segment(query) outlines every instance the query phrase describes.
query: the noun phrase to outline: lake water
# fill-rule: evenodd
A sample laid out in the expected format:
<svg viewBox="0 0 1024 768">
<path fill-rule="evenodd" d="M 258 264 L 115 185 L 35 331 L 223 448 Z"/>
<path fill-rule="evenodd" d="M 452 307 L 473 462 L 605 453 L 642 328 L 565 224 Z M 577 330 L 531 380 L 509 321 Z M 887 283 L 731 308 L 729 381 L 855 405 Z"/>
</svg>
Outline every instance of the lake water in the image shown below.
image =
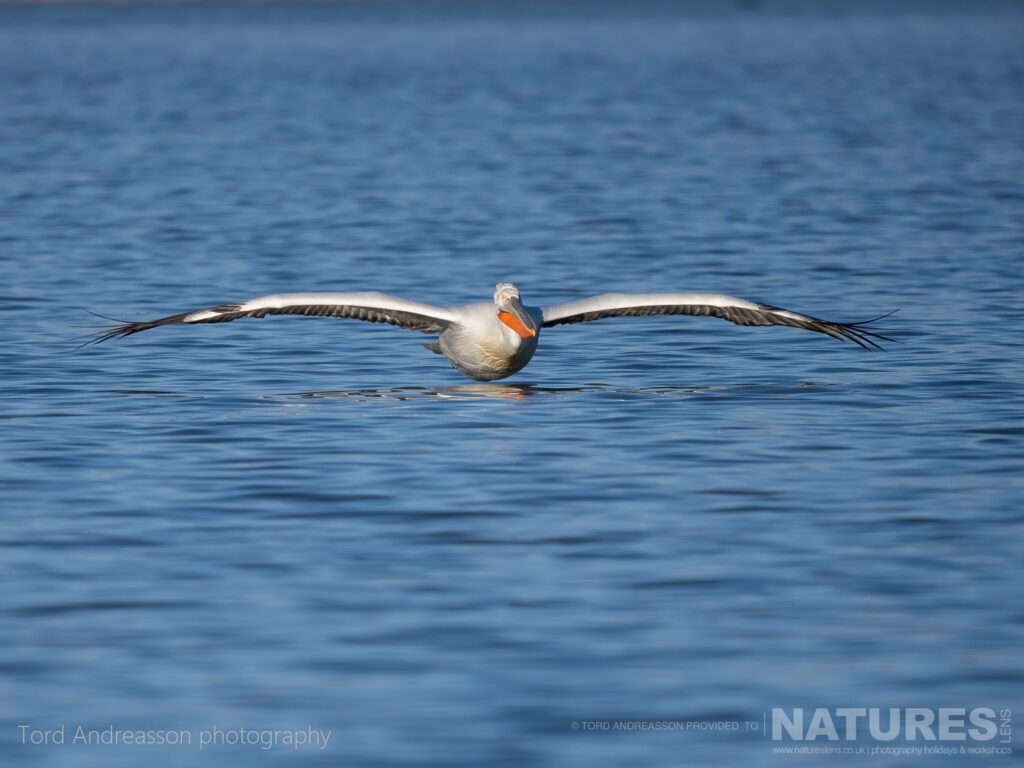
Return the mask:
<svg viewBox="0 0 1024 768">
<path fill-rule="evenodd" d="M 550 765 L 793 765 L 762 732 L 771 707 L 1023 707 L 1024 359 L 1021 354 L 1024 181 L 1024 9 L 1014 4 L 379 4 L 324 6 L 0 8 L 0 317 L 3 333 L 0 553 L 0 760 L 6 765 Z M 541 305 L 613 290 L 697 290 L 729 293 L 843 321 L 899 310 L 881 329 L 899 341 L 880 354 L 787 328 L 749 329 L 706 318 L 623 319 L 547 330 L 532 365 L 504 383 L 474 385 L 421 347 L 421 334 L 342 320 L 289 318 L 159 330 L 75 353 L 70 339 L 95 320 L 81 310 L 142 319 L 270 293 L 297 290 L 381 290 L 446 305 L 488 299 L 499 280 L 515 280 L 527 303 Z M 319 729 L 333 732 L 327 748 L 72 745 L 76 726 L 93 729 Z M 737 732 L 596 732 L 572 723 L 626 720 L 738 723 Z M 19 725 L 53 730 L 65 725 L 66 745 L 23 745 Z M 848 756 L 843 765 L 909 765 L 907 758 Z"/>
</svg>

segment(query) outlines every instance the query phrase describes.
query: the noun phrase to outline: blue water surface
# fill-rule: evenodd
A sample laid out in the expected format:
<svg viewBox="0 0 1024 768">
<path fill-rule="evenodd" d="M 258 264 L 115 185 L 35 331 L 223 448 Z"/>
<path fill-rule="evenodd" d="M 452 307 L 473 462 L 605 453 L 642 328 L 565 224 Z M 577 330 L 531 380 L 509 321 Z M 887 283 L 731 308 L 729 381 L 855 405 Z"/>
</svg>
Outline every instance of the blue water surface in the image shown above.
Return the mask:
<svg viewBox="0 0 1024 768">
<path fill-rule="evenodd" d="M 1024 436 L 1021 278 L 1024 259 L 1024 10 L 1019 4 L 877 3 L 489 3 L 0 8 L 0 415 L 0 763 L 25 766 L 336 765 L 508 766 L 793 765 L 764 735 L 765 713 L 776 707 L 1023 706 Z M 380 290 L 445 305 L 487 299 L 497 281 L 515 280 L 528 303 L 541 305 L 618 289 L 720 291 L 846 322 L 900 309 L 881 328 L 898 341 L 881 354 L 789 328 L 741 328 L 710 318 L 623 319 L 547 330 L 531 366 L 507 381 L 482 386 L 462 378 L 409 331 L 342 320 L 290 317 L 154 331 L 75 353 L 72 338 L 96 321 L 81 309 L 139 320 L 270 293 L 300 290 Z M 23 725 L 90 729 L 319 728 L 333 732 L 328 748 L 23 745 Z M 572 723 L 620 720 L 742 723 L 737 732 L 574 731 Z M 907 758 L 846 756 L 843 765 L 910 765 Z"/>
</svg>

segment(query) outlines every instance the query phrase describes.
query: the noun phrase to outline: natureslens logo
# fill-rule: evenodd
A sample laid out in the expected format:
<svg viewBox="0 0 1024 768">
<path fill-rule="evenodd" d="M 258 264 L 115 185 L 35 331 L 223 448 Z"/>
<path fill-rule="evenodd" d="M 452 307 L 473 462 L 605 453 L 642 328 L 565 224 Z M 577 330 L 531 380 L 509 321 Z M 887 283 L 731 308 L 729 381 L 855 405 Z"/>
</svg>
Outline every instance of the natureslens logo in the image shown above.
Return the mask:
<svg viewBox="0 0 1024 768">
<path fill-rule="evenodd" d="M 830 707 L 810 709 L 798 708 L 772 708 L 770 715 L 770 734 L 773 741 L 827 742 L 869 740 L 885 742 L 898 740 L 912 742 L 983 742 L 993 745 L 1011 746 L 1012 742 L 1011 709 L 951 707 L 929 708 L 913 707 L 899 708 Z"/>
</svg>

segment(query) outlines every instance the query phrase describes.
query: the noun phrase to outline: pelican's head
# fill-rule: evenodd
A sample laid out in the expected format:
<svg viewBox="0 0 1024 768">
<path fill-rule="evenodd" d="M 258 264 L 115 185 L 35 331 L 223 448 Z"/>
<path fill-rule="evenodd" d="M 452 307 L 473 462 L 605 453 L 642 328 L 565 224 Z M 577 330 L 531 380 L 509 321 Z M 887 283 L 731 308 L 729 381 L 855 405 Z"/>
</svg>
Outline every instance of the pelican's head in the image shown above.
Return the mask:
<svg viewBox="0 0 1024 768">
<path fill-rule="evenodd" d="M 524 339 L 531 339 L 537 335 L 537 326 L 535 321 L 522 305 L 518 288 L 511 283 L 497 283 L 494 299 L 498 319 L 504 324 Z"/>
</svg>

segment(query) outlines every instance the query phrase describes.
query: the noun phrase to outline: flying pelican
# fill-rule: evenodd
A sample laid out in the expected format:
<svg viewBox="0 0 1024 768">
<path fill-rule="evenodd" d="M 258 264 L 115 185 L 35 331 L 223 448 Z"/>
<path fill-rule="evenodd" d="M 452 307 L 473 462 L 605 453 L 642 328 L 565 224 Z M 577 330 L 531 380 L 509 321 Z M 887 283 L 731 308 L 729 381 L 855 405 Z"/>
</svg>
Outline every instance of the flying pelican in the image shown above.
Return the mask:
<svg viewBox="0 0 1024 768">
<path fill-rule="evenodd" d="M 517 286 L 507 282 L 497 284 L 492 302 L 480 302 L 457 307 L 441 307 L 376 292 L 278 294 L 191 311 L 149 321 L 133 322 L 117 321 L 117 325 L 93 335 L 86 345 L 120 338 L 160 326 L 228 322 L 241 318 L 283 314 L 348 318 L 389 324 L 439 336 L 436 342 L 423 345 L 428 349 L 447 358 L 455 369 L 469 378 L 481 381 L 501 380 L 523 369 L 536 352 L 541 328 L 626 316 L 683 315 L 712 316 L 745 326 L 784 325 L 822 333 L 840 340 L 849 340 L 864 348 L 882 349 L 873 339 L 892 340 L 863 327 L 874 320 L 850 323 L 831 322 L 777 307 L 718 294 L 680 293 L 606 294 L 541 308 L 524 306 Z"/>
</svg>

